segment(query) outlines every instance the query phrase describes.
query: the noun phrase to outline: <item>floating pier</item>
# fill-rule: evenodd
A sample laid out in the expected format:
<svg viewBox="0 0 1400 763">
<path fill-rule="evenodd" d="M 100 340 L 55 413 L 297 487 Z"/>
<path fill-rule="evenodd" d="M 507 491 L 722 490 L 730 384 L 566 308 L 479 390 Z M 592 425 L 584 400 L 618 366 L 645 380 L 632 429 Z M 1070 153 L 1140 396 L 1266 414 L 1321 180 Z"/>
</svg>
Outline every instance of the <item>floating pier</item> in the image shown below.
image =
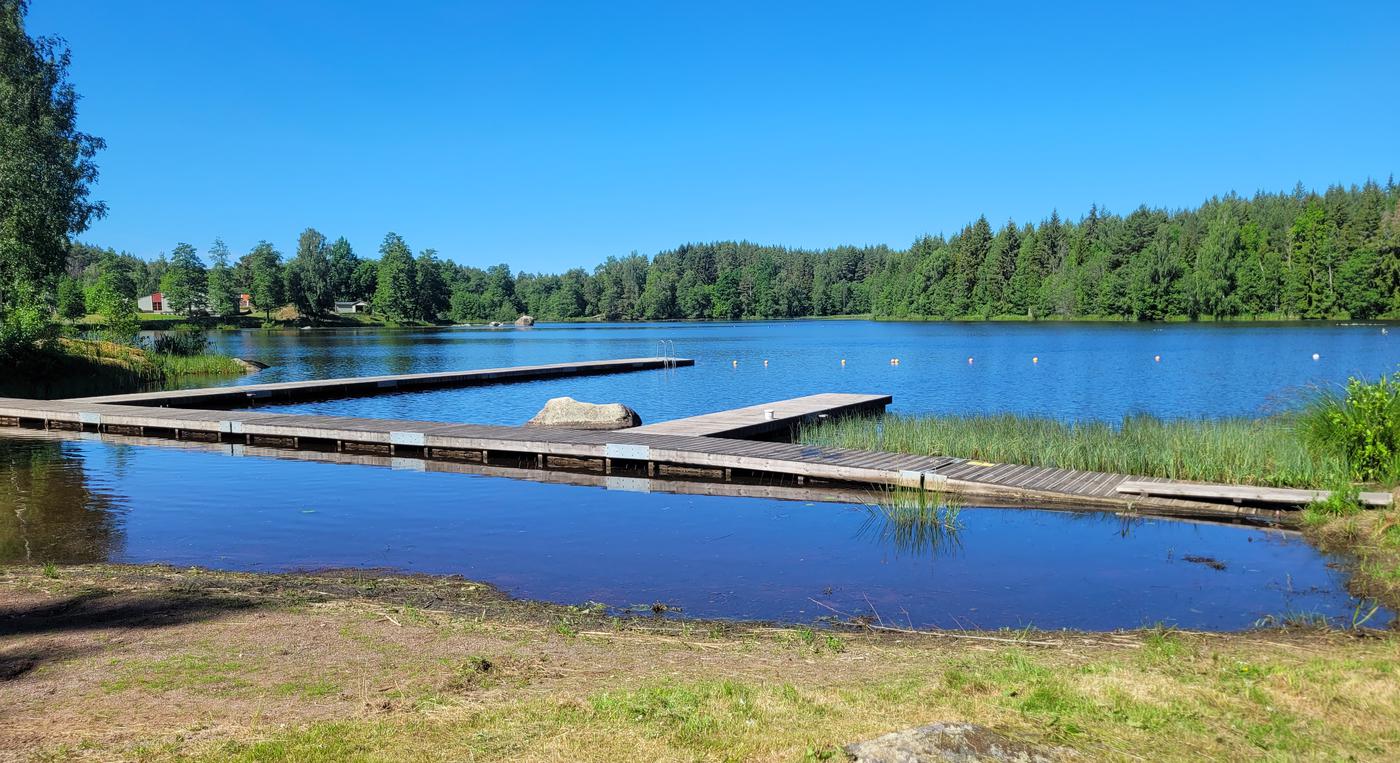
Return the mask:
<svg viewBox="0 0 1400 763">
<path fill-rule="evenodd" d="M 250 448 L 384 460 L 394 464 L 471 464 L 478 473 L 509 473 L 533 480 L 554 472 L 571 482 L 590 479 L 610 487 L 700 492 L 675 485 L 745 485 L 772 495 L 827 490 L 835 494 L 896 488 L 941 492 L 995 503 L 1110 510 L 1216 520 L 1279 523 L 1293 522 L 1297 512 L 1286 510 L 1327 496 L 1327 492 L 1187 483 L 1117 474 L 746 439 L 772 434 L 820 418 L 882 411 L 893 400 L 889 395 L 817 394 L 615 431 L 596 431 L 277 413 L 276 408 L 248 409 L 249 401 L 328 398 L 422 389 L 690 366 L 692 359 L 634 358 L 464 371 L 278 383 L 46 401 L 0 398 L 0 426 L 196 441 L 235 451 Z M 1361 498 L 1371 505 L 1391 505 L 1390 493 L 1366 493 Z"/>
<path fill-rule="evenodd" d="M 829 417 L 882 412 L 892 401 L 892 397 L 887 395 L 824 393 L 640 426 L 627 431 L 632 433 L 661 434 L 748 439 L 779 432 L 786 432 L 795 426 Z"/>
<path fill-rule="evenodd" d="M 199 407 L 233 408 L 261 402 L 320 400 L 406 391 L 520 382 L 563 377 L 623 373 L 694 365 L 694 359 L 647 357 L 471 370 L 296 381 L 192 389 L 145 392 L 73 399 L 88 403 L 194 408 Z"/>
<path fill-rule="evenodd" d="M 871 489 L 908 488 L 1011 503 L 1066 505 L 1180 517 L 1285 524 L 1297 513 L 1275 506 L 1211 502 L 1153 494 L 1157 487 L 1126 494 L 1117 489 L 1126 482 L 1141 483 L 1145 480 L 1115 474 L 973 461 L 959 458 L 902 454 L 706 436 L 651 434 L 634 430 L 594 431 L 289 414 L 248 410 L 198 410 L 67 401 L 0 400 L 0 425 L 158 437 L 226 444 L 229 448 L 255 446 L 281 449 L 370 454 L 394 458 L 460 462 L 532 470 L 580 471 L 617 478 L 789 484 L 809 488 L 825 485 Z"/>
</svg>

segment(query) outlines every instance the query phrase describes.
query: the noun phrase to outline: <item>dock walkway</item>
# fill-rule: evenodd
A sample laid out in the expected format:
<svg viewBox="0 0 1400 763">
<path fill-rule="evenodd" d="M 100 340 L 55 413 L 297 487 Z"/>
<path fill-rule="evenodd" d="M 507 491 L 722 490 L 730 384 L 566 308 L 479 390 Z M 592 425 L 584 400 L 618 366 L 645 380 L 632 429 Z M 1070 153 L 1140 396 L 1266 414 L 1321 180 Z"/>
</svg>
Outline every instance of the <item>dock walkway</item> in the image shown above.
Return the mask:
<svg viewBox="0 0 1400 763">
<path fill-rule="evenodd" d="M 853 414 L 882 412 L 892 401 L 892 397 L 887 395 L 824 393 L 640 426 L 628 431 L 635 433 L 737 438 L 746 439 L 776 432 L 785 432 L 795 426 L 821 418 Z"/>
<path fill-rule="evenodd" d="M 551 378 L 633 372 L 694 365 L 694 359 L 647 357 L 471 370 L 297 381 L 134 393 L 73 399 L 87 403 L 181 407 L 242 407 L 251 403 L 281 400 L 320 400 L 390 392 L 520 382 Z"/>
<path fill-rule="evenodd" d="M 633 430 L 594 431 L 289 414 L 253 410 L 221 411 L 97 403 L 84 400 L 48 401 L 0 399 L 0 425 L 56 428 L 337 452 L 363 452 L 539 469 L 588 468 L 596 472 L 646 478 L 688 476 L 722 480 L 782 478 L 804 485 L 815 481 L 865 485 L 875 489 L 910 488 L 1001 500 L 1069 504 L 1175 516 L 1265 522 L 1287 521 L 1293 512 L 1265 506 L 1225 504 L 1152 494 L 1124 495 L 1117 488 L 1132 477 L 1115 474 L 973 461 L 950 457 L 924 456 L 706 436 L 662 434 Z"/>
</svg>

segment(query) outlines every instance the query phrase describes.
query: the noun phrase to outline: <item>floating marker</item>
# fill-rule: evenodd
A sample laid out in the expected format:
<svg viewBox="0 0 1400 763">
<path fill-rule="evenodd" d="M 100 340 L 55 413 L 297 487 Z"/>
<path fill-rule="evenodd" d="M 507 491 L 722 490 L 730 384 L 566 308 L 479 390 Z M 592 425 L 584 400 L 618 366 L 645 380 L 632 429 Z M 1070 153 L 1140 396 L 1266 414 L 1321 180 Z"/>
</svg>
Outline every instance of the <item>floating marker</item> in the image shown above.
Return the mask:
<svg viewBox="0 0 1400 763">
<path fill-rule="evenodd" d="M 844 358 L 840 360 L 840 364 L 842 367 L 846 366 L 846 358 L 845 360 Z"/>
<path fill-rule="evenodd" d="M 732 366 L 737 368 L 738 364 L 738 363 L 737 359 L 732 361 Z"/>
<path fill-rule="evenodd" d="M 769 362 L 766 358 L 763 362 L 763 366 L 768 368 Z"/>
<path fill-rule="evenodd" d="M 967 361 L 969 365 L 973 364 L 974 360 L 972 357 L 969 357 Z"/>
<path fill-rule="evenodd" d="M 1317 353 L 1313 353 L 1312 358 L 1315 362 L 1316 361 L 1320 360 L 1320 355 Z"/>
<path fill-rule="evenodd" d="M 1038 356 L 1034 356 L 1032 359 L 1032 363 L 1034 364 L 1038 364 Z"/>
<path fill-rule="evenodd" d="M 1154 355 L 1154 362 L 1160 362 L 1162 356 L 1158 355 Z"/>
</svg>

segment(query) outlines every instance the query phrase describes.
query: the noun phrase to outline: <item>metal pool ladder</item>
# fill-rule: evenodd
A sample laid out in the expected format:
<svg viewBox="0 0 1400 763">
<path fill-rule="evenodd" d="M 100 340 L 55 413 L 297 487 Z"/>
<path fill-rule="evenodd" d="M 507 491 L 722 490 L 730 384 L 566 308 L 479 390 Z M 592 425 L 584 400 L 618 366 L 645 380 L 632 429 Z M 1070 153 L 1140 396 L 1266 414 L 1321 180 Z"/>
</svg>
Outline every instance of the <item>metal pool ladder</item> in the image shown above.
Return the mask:
<svg viewBox="0 0 1400 763">
<path fill-rule="evenodd" d="M 656 341 L 657 351 L 656 356 L 663 361 L 663 369 L 670 371 L 677 368 L 677 358 L 674 341 L 669 339 L 661 339 Z"/>
</svg>

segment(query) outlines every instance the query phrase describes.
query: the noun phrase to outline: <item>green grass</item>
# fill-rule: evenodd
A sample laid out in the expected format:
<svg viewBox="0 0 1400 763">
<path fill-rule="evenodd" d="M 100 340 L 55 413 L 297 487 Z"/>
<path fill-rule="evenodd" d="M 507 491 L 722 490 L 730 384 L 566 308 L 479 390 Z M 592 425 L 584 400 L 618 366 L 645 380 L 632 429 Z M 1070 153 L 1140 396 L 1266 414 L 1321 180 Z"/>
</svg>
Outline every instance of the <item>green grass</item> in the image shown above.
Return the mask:
<svg viewBox="0 0 1400 763">
<path fill-rule="evenodd" d="M 182 654 L 163 659 L 113 665 L 117 676 L 102 683 L 104 691 L 115 693 L 138 689 L 148 692 L 162 693 L 176 691 L 218 695 L 249 686 L 249 680 L 244 676 L 252 670 L 251 666 L 240 660 L 192 654 Z"/>
<path fill-rule="evenodd" d="M 36 352 L 11 374 L 0 375 L 0 395 L 40 398 L 60 398 L 119 393 L 149 388 L 180 376 L 233 376 L 242 374 L 245 370 L 231 357 L 207 354 L 184 356 L 150 352 L 142 348 L 106 341 L 63 338 Z"/>
<path fill-rule="evenodd" d="M 998 463 L 1009 463 L 1221 483 L 1314 488 L 1347 483 L 1347 465 L 1342 456 L 1312 451 L 1298 434 L 1295 422 L 1288 418 L 1196 420 L 1165 420 L 1144 416 L 1129 417 L 1117 425 L 1098 422 L 1071 424 L 1052 419 L 1009 415 L 918 417 L 891 415 L 878 418 L 848 418 L 803 428 L 799 440 L 809 444 L 932 455 L 945 455 Z"/>
</svg>

